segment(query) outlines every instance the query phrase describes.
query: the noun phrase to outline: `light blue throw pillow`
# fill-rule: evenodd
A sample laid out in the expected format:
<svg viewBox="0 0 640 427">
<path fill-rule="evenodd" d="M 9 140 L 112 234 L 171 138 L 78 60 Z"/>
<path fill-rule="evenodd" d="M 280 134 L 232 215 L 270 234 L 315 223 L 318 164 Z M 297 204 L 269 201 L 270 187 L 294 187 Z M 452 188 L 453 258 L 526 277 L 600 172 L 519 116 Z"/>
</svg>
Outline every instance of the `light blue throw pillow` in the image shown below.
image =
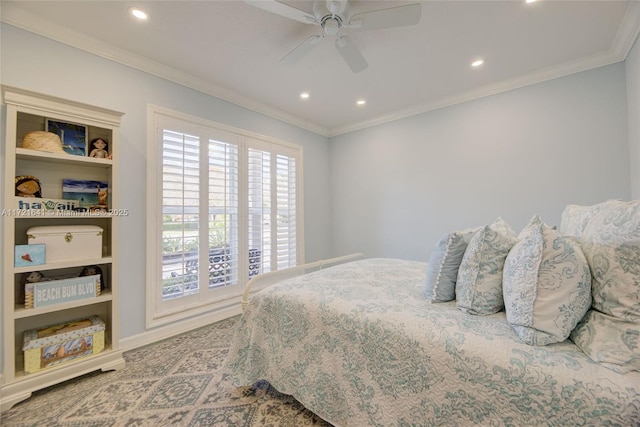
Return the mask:
<svg viewBox="0 0 640 427">
<path fill-rule="evenodd" d="M 427 301 L 433 303 L 439 303 L 455 300 L 455 288 L 459 267 L 466 249 L 471 239 L 481 228 L 476 228 L 459 231 L 455 231 L 445 235 L 439 240 L 433 249 L 427 267 L 425 289 L 424 293 Z"/>
<path fill-rule="evenodd" d="M 565 341 L 577 324 L 585 315 L 591 305 L 591 276 L 586 259 L 575 238 L 564 237 L 544 223 L 536 214 L 519 235 L 518 241 L 510 251 L 506 258 L 503 276 L 503 293 L 507 320 L 514 329 L 522 341 L 530 345 L 545 345 Z"/>
<path fill-rule="evenodd" d="M 465 252 L 459 269 L 455 288 L 456 298 L 456 304 L 459 309 L 470 314 L 481 315 L 488 315 L 501 311 L 504 307 L 502 292 L 502 278 L 505 259 L 509 251 L 517 241 L 517 236 L 511 228 L 502 218 L 498 218 L 495 222 L 482 228 L 471 240 Z"/>
</svg>

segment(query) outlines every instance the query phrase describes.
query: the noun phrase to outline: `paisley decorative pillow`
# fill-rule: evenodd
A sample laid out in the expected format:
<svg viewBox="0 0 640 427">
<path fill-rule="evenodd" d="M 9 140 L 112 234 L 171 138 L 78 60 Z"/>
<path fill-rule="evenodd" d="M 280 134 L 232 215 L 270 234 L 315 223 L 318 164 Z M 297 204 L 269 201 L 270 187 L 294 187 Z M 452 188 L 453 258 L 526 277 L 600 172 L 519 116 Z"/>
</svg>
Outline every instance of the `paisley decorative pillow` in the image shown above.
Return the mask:
<svg viewBox="0 0 640 427">
<path fill-rule="evenodd" d="M 459 309 L 470 314 L 487 315 L 501 311 L 504 307 L 502 292 L 502 278 L 505 259 L 509 251 L 517 241 L 517 236 L 511 228 L 502 218 L 498 218 L 495 222 L 482 228 L 471 240 L 465 252 L 459 269 L 455 288 L 456 298 L 456 304 Z"/>
<path fill-rule="evenodd" d="M 466 249 L 471 239 L 481 228 L 474 228 L 461 231 L 457 231 L 444 235 L 433 248 L 427 267 L 425 289 L 425 296 L 428 302 L 437 303 L 451 301 L 455 299 L 455 286 L 459 267 Z"/>
<path fill-rule="evenodd" d="M 571 339 L 592 359 L 618 372 L 624 373 L 633 370 L 640 371 L 640 200 L 631 202 L 613 201 L 604 206 L 589 220 L 580 238 L 580 242 L 592 272 L 592 311 L 576 328 L 571 335 Z"/>
<path fill-rule="evenodd" d="M 566 340 L 579 321 L 583 318 L 591 304 L 591 275 L 587 261 L 577 241 L 573 238 L 560 236 L 558 232 L 545 224 L 537 214 L 519 235 L 518 241 L 507 255 L 503 276 L 503 292 L 507 319 L 523 342 L 532 345 L 546 345 Z"/>
<path fill-rule="evenodd" d="M 616 372 L 623 374 L 632 371 L 640 371 L 640 324 L 622 321 L 592 309 L 586 315 L 570 335 L 571 340 L 591 359 Z"/>
</svg>

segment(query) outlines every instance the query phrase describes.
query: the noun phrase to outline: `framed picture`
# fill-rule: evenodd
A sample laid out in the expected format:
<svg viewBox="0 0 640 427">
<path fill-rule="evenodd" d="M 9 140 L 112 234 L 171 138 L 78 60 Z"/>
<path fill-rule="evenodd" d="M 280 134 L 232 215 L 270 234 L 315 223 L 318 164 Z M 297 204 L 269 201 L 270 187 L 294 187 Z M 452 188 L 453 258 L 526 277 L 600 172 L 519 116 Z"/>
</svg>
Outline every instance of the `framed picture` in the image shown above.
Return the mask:
<svg viewBox="0 0 640 427">
<path fill-rule="evenodd" d="M 108 182 L 104 181 L 67 179 L 62 180 L 63 199 L 77 201 L 79 206 L 73 210 L 91 211 L 108 209 Z"/>
<path fill-rule="evenodd" d="M 14 267 L 20 267 L 41 265 L 45 264 L 45 244 L 33 244 L 29 245 L 16 245 L 15 250 Z"/>
<path fill-rule="evenodd" d="M 61 139 L 64 151 L 69 154 L 83 156 L 87 156 L 87 135 L 88 131 L 87 126 L 71 123 L 53 120 L 51 119 L 46 119 L 46 130 L 53 133 L 56 133 Z"/>
</svg>

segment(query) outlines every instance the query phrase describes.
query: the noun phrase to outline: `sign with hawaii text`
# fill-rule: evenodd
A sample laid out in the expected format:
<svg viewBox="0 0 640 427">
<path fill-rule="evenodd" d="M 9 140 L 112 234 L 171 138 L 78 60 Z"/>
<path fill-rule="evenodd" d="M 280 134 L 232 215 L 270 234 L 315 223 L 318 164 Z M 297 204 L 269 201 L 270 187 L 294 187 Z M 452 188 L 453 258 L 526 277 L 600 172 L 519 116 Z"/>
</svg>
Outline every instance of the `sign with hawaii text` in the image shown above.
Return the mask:
<svg viewBox="0 0 640 427">
<path fill-rule="evenodd" d="M 73 211 L 77 209 L 79 205 L 77 200 L 72 200 L 56 199 L 36 198 L 16 197 L 18 205 L 18 210 L 24 210 L 28 211 L 33 210 L 45 212 Z"/>
</svg>

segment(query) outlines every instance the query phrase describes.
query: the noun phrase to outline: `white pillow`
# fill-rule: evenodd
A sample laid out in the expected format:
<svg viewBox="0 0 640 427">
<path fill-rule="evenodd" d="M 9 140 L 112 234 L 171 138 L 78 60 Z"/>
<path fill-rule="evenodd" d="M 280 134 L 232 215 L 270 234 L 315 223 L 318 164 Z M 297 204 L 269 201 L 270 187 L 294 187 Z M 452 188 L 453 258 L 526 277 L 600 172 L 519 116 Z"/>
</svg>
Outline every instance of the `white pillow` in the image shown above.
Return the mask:
<svg viewBox="0 0 640 427">
<path fill-rule="evenodd" d="M 627 202 L 621 201 L 609 201 L 593 207 L 595 212 L 590 217 L 579 240 L 592 272 L 592 308 L 571 334 L 571 339 L 590 358 L 617 372 L 640 371 L 640 200 Z"/>
<path fill-rule="evenodd" d="M 574 238 L 560 236 L 558 232 L 545 224 L 537 214 L 518 236 L 518 241 L 507 255 L 503 275 L 503 293 L 507 320 L 514 329 L 522 341 L 530 345 L 546 345 L 566 340 L 576 325 L 585 315 L 591 304 L 591 276 L 586 258 L 577 242 Z"/>
<path fill-rule="evenodd" d="M 586 206 L 571 204 L 566 206 L 561 215 L 561 220 L 559 230 L 562 235 L 567 236 L 572 236 L 581 239 L 583 233 L 590 220 L 599 212 L 603 209 L 622 202 L 618 200 L 610 200 L 591 206 Z"/>
<path fill-rule="evenodd" d="M 466 249 L 471 239 L 481 228 L 475 228 L 459 231 L 455 231 L 445 235 L 439 240 L 433 249 L 427 267 L 426 280 L 424 293 L 428 302 L 437 303 L 451 301 L 455 299 L 455 286 L 459 267 Z"/>
<path fill-rule="evenodd" d="M 502 218 L 498 218 L 495 222 L 488 226 L 483 227 L 471 240 L 465 252 L 459 269 L 455 288 L 456 296 L 456 304 L 459 309 L 470 314 L 487 315 L 501 311 L 504 307 L 502 292 L 502 277 L 505 259 L 509 251 L 517 241 L 517 236 L 511 228 Z"/>
</svg>

